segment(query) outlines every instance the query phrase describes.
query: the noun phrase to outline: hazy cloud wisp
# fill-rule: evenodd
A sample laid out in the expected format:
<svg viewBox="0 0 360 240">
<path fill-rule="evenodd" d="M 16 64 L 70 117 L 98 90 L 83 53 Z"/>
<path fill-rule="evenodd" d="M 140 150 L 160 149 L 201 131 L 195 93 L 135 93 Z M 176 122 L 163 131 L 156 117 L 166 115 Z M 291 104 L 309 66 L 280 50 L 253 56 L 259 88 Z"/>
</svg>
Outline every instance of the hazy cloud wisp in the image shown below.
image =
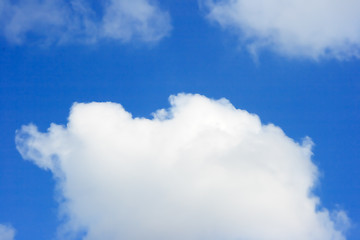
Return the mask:
<svg viewBox="0 0 360 240">
<path fill-rule="evenodd" d="M 302 57 L 315 59 L 324 58 L 329 58 L 346 59 L 354 57 L 360 57 L 360 2 L 356 0 L 314 0 L 310 1 L 296 0 L 285 1 L 279 0 L 200 0 L 201 5 L 206 9 L 208 18 L 218 23 L 223 27 L 239 35 L 242 43 L 245 44 L 252 53 L 257 54 L 257 51 L 262 48 L 268 48 L 282 55 L 290 57 Z"/>
<path fill-rule="evenodd" d="M 345 240 L 344 231 L 349 222 L 344 211 L 330 212 L 321 206 L 319 199 L 311 193 L 318 176 L 317 169 L 311 160 L 311 141 L 307 138 L 300 144 L 287 137 L 281 129 L 271 124 L 263 125 L 258 116 L 235 108 L 226 99 L 212 100 L 200 95 L 179 94 L 170 98 L 171 108 L 155 111 L 153 119 L 134 118 L 117 103 L 77 103 L 72 107 L 67 126 L 52 124 L 46 133 L 40 133 L 34 125 L 23 126 L 17 133 L 16 140 L 17 148 L 24 158 L 32 161 L 40 167 L 52 171 L 62 197 L 61 208 L 68 218 L 67 230 L 71 232 L 86 228 L 86 240 L 109 239 L 190 239 L 218 240 L 222 239 L 277 240 Z"/>
<path fill-rule="evenodd" d="M 6 225 L 0 224 L 0 240 L 14 240 L 15 233 L 15 229 L 13 227 Z"/>
<path fill-rule="evenodd" d="M 73 0 L 69 1 L 61 0 L 23 0 L 13 3 L 9 0 L 3 0 L 0 4 L 0 29 L 2 33 L 9 42 L 16 44 L 22 44 L 27 41 L 35 41 L 44 44 L 57 43 L 61 44 L 71 42 L 94 43 L 101 39 L 111 39 L 126 42 L 133 40 L 145 42 L 156 42 L 169 34 L 171 27 L 169 14 L 158 7 L 154 1 L 144 0 L 107 0 L 98 2 L 94 2 L 82 0 Z"/>
</svg>

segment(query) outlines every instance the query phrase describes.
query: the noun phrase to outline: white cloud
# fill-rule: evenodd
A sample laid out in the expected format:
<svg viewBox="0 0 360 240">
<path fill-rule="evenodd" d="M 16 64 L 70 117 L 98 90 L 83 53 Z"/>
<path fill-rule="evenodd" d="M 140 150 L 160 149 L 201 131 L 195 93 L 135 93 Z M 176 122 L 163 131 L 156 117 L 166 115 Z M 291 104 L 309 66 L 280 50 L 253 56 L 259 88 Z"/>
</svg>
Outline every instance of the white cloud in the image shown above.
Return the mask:
<svg viewBox="0 0 360 240">
<path fill-rule="evenodd" d="M 319 199 L 311 193 L 318 176 L 316 167 L 311 160 L 311 141 L 307 138 L 300 144 L 287 137 L 280 128 L 271 124 L 263 125 L 257 116 L 235 108 L 226 99 L 212 100 L 200 95 L 182 94 L 170 97 L 171 107 L 167 110 L 158 110 L 152 119 L 134 118 L 117 103 L 77 103 L 72 107 L 67 126 L 52 124 L 46 133 L 40 133 L 34 125 L 23 126 L 17 133 L 16 140 L 17 147 L 23 158 L 31 160 L 40 167 L 53 172 L 63 199 L 60 207 L 69 220 L 67 227 L 70 232 L 86 228 L 85 240 L 106 239 L 169 239 L 218 240 L 222 239 L 275 240 L 345 240 L 344 230 L 349 224 L 346 214 L 342 211 L 331 212 L 321 207 Z"/>
<path fill-rule="evenodd" d="M 153 5 L 149 4 L 148 0 L 127 0 L 123 1 L 115 0 L 110 0 L 105 10 L 105 15 L 103 21 L 103 27 L 104 35 L 108 37 L 117 39 L 128 40 L 134 37 L 139 37 L 145 41 L 157 41 L 167 35 L 170 29 L 169 20 L 169 15 L 164 13 L 158 8 Z"/>
<path fill-rule="evenodd" d="M 335 0 L 291 0 L 287 1 L 279 0 L 200 0 L 201 4 L 208 10 L 208 18 L 218 23 L 223 27 L 231 30 L 239 35 L 242 42 L 246 44 L 250 51 L 256 53 L 258 49 L 266 47 L 285 56 L 294 57 L 303 57 L 316 59 L 323 58 L 332 58 L 345 59 L 353 57 L 360 57 L 360 1 L 356 0 L 345 0 L 341 1 Z"/>
<path fill-rule="evenodd" d="M 0 224 L 0 240 L 13 240 L 15 235 L 15 229 L 13 227 L 6 225 Z"/>
<path fill-rule="evenodd" d="M 21 44 L 32 39 L 41 39 L 42 44 L 57 43 L 65 43 L 70 41 L 90 43 L 93 43 L 101 39 L 112 39 L 126 42 L 133 40 L 148 42 L 155 42 L 168 35 L 171 29 L 169 14 L 161 10 L 153 1 L 145 0 L 107 0 L 99 2 L 98 4 L 83 0 L 73 0 L 69 1 L 61 0 L 23 0 L 13 3 L 9 0 L 3 0 L 0 4 L 0 25 L 2 33 L 10 43 Z"/>
</svg>

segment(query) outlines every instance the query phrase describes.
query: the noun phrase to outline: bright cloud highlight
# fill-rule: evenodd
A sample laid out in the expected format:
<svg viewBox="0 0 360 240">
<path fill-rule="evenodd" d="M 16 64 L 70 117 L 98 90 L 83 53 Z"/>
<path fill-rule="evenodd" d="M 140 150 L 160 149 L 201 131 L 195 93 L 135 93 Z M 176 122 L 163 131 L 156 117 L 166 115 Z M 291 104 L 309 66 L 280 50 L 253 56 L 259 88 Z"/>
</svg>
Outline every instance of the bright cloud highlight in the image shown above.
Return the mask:
<svg viewBox="0 0 360 240">
<path fill-rule="evenodd" d="M 235 108 L 226 99 L 212 100 L 200 95 L 180 94 L 170 97 L 171 108 L 156 111 L 152 119 L 134 118 L 117 103 L 77 103 L 72 107 L 67 126 L 52 124 L 46 133 L 40 133 L 34 125 L 23 126 L 16 134 L 17 148 L 24 158 L 32 161 L 41 168 L 50 170 L 56 179 L 62 200 L 61 211 L 67 215 L 67 231 L 86 230 L 85 240 L 112 239 L 169 239 L 218 240 L 228 239 L 269 240 L 345 240 L 344 230 L 350 223 L 344 211 L 331 212 L 321 207 L 320 201 L 311 191 L 318 178 L 317 168 L 311 161 L 311 141 L 307 138 L 300 144 L 287 137 L 281 129 L 271 124 L 263 125 L 258 116 Z"/>
<path fill-rule="evenodd" d="M 2 33 L 9 42 L 16 44 L 21 44 L 28 40 L 41 39 L 42 44 L 47 44 L 55 42 L 60 44 L 74 41 L 77 42 L 94 43 L 101 39 L 111 39 L 126 42 L 133 40 L 148 42 L 156 42 L 169 34 L 171 27 L 169 14 L 158 7 L 154 1 L 144 0 L 113 0 L 97 1 L 73 0 L 69 1 L 61 0 L 21 0 L 14 2 L 10 0 L 2 0 L 0 3 L 0 25 Z"/>
<path fill-rule="evenodd" d="M 239 35 L 242 42 L 246 44 L 248 48 L 252 53 L 256 54 L 259 48 L 268 48 L 283 55 L 291 57 L 303 57 L 315 59 L 324 58 L 328 58 L 347 59 L 353 57 L 360 58 L 360 2 L 356 0 L 314 0 L 310 1 L 296 0 L 283 1 L 281 0 L 202 0 L 201 2 L 207 10 L 209 19 L 218 23 L 223 27 L 232 31 Z"/>
<path fill-rule="evenodd" d="M 15 235 L 15 229 L 13 227 L 6 225 L 0 224 L 0 240 L 13 240 Z"/>
</svg>

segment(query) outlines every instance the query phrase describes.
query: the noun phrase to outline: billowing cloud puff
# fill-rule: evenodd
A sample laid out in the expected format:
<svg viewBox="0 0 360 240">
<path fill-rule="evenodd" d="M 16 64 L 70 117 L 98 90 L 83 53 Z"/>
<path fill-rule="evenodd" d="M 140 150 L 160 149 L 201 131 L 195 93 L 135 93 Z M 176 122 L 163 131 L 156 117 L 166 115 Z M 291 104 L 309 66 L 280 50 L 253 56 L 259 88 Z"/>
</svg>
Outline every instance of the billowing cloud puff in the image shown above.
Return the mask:
<svg viewBox="0 0 360 240">
<path fill-rule="evenodd" d="M 134 40 L 148 42 L 156 42 L 168 34 L 171 29 L 169 14 L 161 10 L 153 1 L 145 0 L 107 0 L 94 2 L 82 0 L 19 0 L 14 3 L 10 0 L 2 0 L 0 3 L 0 25 L 1 31 L 8 41 L 16 44 L 20 44 L 27 40 L 35 39 L 39 39 L 46 44 L 55 42 L 59 43 L 63 43 L 71 41 L 93 43 L 101 39 L 112 39 L 124 42 Z"/>
<path fill-rule="evenodd" d="M 286 56 L 293 57 L 303 57 L 317 59 L 327 57 L 345 59 L 353 57 L 360 57 L 360 1 L 354 0 L 344 0 L 340 1 L 336 0 L 290 0 L 286 1 L 278 0 L 201 0 L 200 2 L 205 6 L 208 12 L 208 18 L 218 23 L 223 27 L 235 32 L 240 36 L 242 42 L 245 43 L 251 52 L 256 53 L 259 48 L 267 47 L 274 51 Z"/>
<path fill-rule="evenodd" d="M 46 133 L 40 133 L 34 125 L 23 126 L 16 134 L 16 146 L 24 158 L 32 161 L 40 167 L 52 171 L 63 199 L 61 209 L 68 218 L 68 231 L 85 230 L 85 240 L 112 239 L 164 239 L 221 240 L 225 239 L 270 240 L 344 240 L 344 229 L 348 224 L 348 218 L 343 211 L 331 212 L 320 206 L 320 200 L 310 192 L 317 180 L 317 169 L 311 160 L 311 141 L 307 138 L 300 144 L 287 137 L 281 129 L 271 124 L 263 125 L 257 116 L 235 108 L 226 99 L 212 100 L 200 95 L 179 94 L 170 98 L 171 108 L 155 111 L 152 119 L 134 118 L 117 103 L 77 103 L 72 107 L 67 126 L 52 124 Z"/>
<path fill-rule="evenodd" d="M 15 229 L 13 227 L 6 225 L 0 224 L 0 239 L 3 240 L 13 240 L 15 235 Z"/>
</svg>

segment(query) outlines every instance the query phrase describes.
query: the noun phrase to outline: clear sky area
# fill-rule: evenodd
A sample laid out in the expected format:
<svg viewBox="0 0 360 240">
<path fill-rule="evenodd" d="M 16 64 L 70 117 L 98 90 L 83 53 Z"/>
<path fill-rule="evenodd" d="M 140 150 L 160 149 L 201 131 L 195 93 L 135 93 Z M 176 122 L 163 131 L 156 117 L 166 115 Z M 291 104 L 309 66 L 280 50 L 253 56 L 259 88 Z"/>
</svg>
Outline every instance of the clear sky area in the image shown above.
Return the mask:
<svg viewBox="0 0 360 240">
<path fill-rule="evenodd" d="M 239 240 L 296 239 L 307 240 L 355 240 L 360 238 L 360 13 L 360 0 L 269 1 L 253 0 L 102 0 L 0 0 L 0 240 L 117 239 L 138 240 Z"/>
</svg>

